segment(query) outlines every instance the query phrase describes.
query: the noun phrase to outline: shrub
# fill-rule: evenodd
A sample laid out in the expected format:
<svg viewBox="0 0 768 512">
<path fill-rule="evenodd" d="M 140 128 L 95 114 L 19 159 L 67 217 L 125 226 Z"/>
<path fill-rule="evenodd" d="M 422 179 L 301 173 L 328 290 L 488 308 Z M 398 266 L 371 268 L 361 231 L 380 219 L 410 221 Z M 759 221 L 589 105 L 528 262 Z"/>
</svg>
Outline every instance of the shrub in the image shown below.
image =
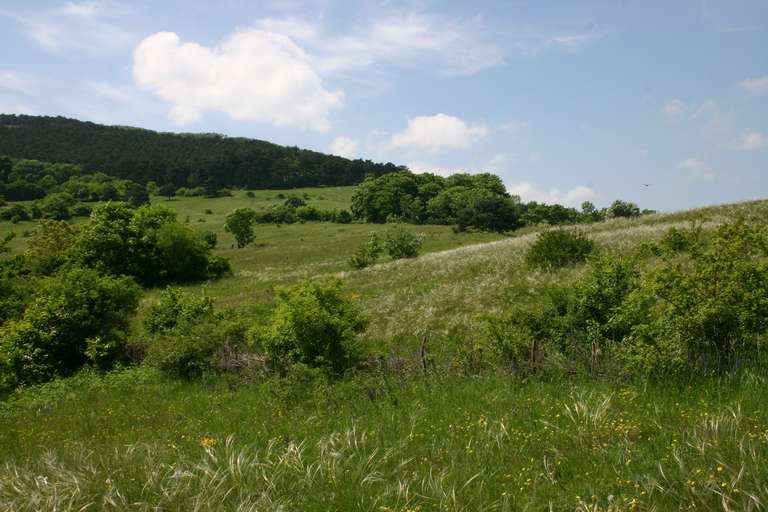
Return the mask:
<svg viewBox="0 0 768 512">
<path fill-rule="evenodd" d="M 294 208 L 298 208 L 304 206 L 306 206 L 306 202 L 301 197 L 291 195 L 282 203 L 286 206 L 289 206 Z"/>
<path fill-rule="evenodd" d="M 205 244 L 191 229 L 176 222 L 170 222 L 157 229 L 155 250 L 160 267 L 157 272 L 157 279 L 152 281 L 155 283 L 196 281 L 203 280 L 209 276 L 208 265 L 210 260 L 209 249 Z"/>
<path fill-rule="evenodd" d="M 268 326 L 254 329 L 252 336 L 253 342 L 265 352 L 269 365 L 283 372 L 295 363 L 302 363 L 312 367 L 323 368 L 335 375 L 339 375 L 355 363 L 359 355 L 357 336 L 366 326 L 367 322 L 353 301 L 342 293 L 340 280 L 333 279 L 325 282 L 310 282 L 290 288 L 279 289 L 277 293 L 277 303 Z"/>
<path fill-rule="evenodd" d="M 147 335 L 139 349 L 146 351 L 145 362 L 174 378 L 191 379 L 200 376 L 206 372 L 222 368 L 227 355 L 238 350 L 245 342 L 245 328 L 241 322 L 215 310 L 212 299 L 176 288 L 168 287 L 162 293 L 158 301 L 152 305 L 144 322 L 144 327 Z"/>
<path fill-rule="evenodd" d="M 14 223 L 21 221 L 31 220 L 31 215 L 29 211 L 24 207 L 18 204 L 14 204 L 9 207 L 1 211 L 0 212 L 0 220 L 9 220 Z"/>
<path fill-rule="evenodd" d="M 112 275 L 131 275 L 141 284 L 148 285 L 199 280 L 210 276 L 206 270 L 211 262 L 210 251 L 191 229 L 178 223 L 174 212 L 161 206 L 145 205 L 134 210 L 124 205 L 109 203 L 95 208 L 90 223 L 80 231 L 73 248 L 73 259 L 86 266 L 95 268 Z"/>
<path fill-rule="evenodd" d="M 88 364 L 104 369 L 110 368 L 123 357 L 129 317 L 137 307 L 140 290 L 131 279 L 126 277 L 116 278 L 102 276 L 92 269 L 73 268 L 42 280 L 38 287 L 39 292 L 29 304 L 20 318 L 9 320 L 0 329 L 0 388 L 11 389 L 19 385 L 43 382 L 58 376 L 67 375 Z"/>
<path fill-rule="evenodd" d="M 154 335 L 148 343 L 145 363 L 158 369 L 171 377 L 189 380 L 199 377 L 209 372 L 228 371 L 238 368 L 242 361 L 237 357 L 245 345 L 245 326 L 239 320 L 227 318 L 227 315 L 218 313 L 213 315 L 206 315 L 192 321 L 181 322 L 173 328 Z"/>
<path fill-rule="evenodd" d="M 660 247 L 669 253 L 675 253 L 686 252 L 699 246 L 702 242 L 702 231 L 700 225 L 695 225 L 688 229 L 670 228 L 662 237 L 660 241 Z"/>
<path fill-rule="evenodd" d="M 150 308 L 144 321 L 144 329 L 151 334 L 155 334 L 171 330 L 181 323 L 189 323 L 206 318 L 212 318 L 214 314 L 213 300 L 205 295 L 199 296 L 193 293 L 184 291 L 179 288 L 167 287 L 161 294 L 159 299 Z"/>
<path fill-rule="evenodd" d="M 677 342 L 677 349 L 688 364 L 707 371 L 721 372 L 730 370 L 755 354 L 759 347 L 760 339 L 768 329 L 768 231 L 765 226 L 751 226 L 741 223 L 723 225 L 718 229 L 708 248 L 697 247 L 686 256 L 674 259 L 650 273 L 623 311 L 627 323 L 631 323 L 631 342 L 652 347 L 660 340 L 671 340 Z"/>
<path fill-rule="evenodd" d="M 0 255 L 7 252 L 11 252 L 7 245 L 16 237 L 16 232 L 11 232 L 4 235 L 0 242 Z"/>
<path fill-rule="evenodd" d="M 225 221 L 225 231 L 232 233 L 235 238 L 238 248 L 243 248 L 253 241 L 254 237 L 253 230 L 253 225 L 255 213 L 251 208 L 238 208 L 227 215 Z"/>
<path fill-rule="evenodd" d="M 335 222 L 343 224 L 349 224 L 353 221 L 351 213 L 347 210 L 341 210 L 335 215 L 334 220 Z"/>
<path fill-rule="evenodd" d="M 637 204 L 620 200 L 615 200 L 608 208 L 606 214 L 607 218 L 632 217 L 638 217 L 640 214 L 640 210 Z"/>
<path fill-rule="evenodd" d="M 526 260 L 529 265 L 540 268 L 558 268 L 586 261 L 587 257 L 594 251 L 595 243 L 579 230 L 555 229 L 541 232 L 526 254 Z"/>
<path fill-rule="evenodd" d="M 406 229 L 402 225 L 398 225 L 388 231 L 386 235 L 385 248 L 392 259 L 413 258 L 417 257 L 424 240 L 424 235 L 414 233 Z"/>
<path fill-rule="evenodd" d="M 208 249 L 214 249 L 217 245 L 218 241 L 217 234 L 211 231 L 205 231 L 199 234 L 200 239 Z"/>
<path fill-rule="evenodd" d="M 253 198 L 255 197 L 255 193 L 252 191 L 248 190 L 245 195 L 249 198 Z"/>
<path fill-rule="evenodd" d="M 46 220 L 41 220 L 33 235 L 28 241 L 27 266 L 33 273 L 46 275 L 53 273 L 70 259 L 72 246 L 77 237 L 77 231 L 74 226 L 64 221 Z"/>
<path fill-rule="evenodd" d="M 377 233 L 373 231 L 369 233 L 368 237 L 358 248 L 349 261 L 349 264 L 356 269 L 361 269 L 373 264 L 377 261 L 383 249 L 381 243 L 381 241 Z"/>
<path fill-rule="evenodd" d="M 301 206 L 295 209 L 295 213 L 297 218 L 303 221 L 320 221 L 322 217 L 322 213 L 316 207 L 312 206 Z"/>
</svg>

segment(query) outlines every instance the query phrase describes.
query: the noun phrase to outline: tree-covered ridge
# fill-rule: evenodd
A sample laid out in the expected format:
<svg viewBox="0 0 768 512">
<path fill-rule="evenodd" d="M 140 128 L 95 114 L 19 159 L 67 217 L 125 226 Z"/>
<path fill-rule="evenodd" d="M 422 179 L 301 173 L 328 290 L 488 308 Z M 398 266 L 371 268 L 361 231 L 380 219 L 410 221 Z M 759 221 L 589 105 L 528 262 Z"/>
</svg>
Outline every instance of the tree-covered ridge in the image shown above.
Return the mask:
<svg viewBox="0 0 768 512">
<path fill-rule="evenodd" d="M 286 147 L 254 139 L 228 137 L 217 134 L 183 134 L 154 132 L 150 130 L 117 126 L 108 126 L 61 117 L 44 117 L 20 115 L 0 115 L 0 153 L 19 158 L 80 164 L 86 173 L 101 171 L 113 176 L 142 183 L 150 181 L 182 187 L 206 186 L 219 188 L 227 186 L 251 188 L 289 188 L 309 186 L 339 186 L 359 183 L 367 176 L 376 176 L 403 169 L 391 163 L 381 164 L 365 160 L 353 160 L 293 147 Z"/>
</svg>

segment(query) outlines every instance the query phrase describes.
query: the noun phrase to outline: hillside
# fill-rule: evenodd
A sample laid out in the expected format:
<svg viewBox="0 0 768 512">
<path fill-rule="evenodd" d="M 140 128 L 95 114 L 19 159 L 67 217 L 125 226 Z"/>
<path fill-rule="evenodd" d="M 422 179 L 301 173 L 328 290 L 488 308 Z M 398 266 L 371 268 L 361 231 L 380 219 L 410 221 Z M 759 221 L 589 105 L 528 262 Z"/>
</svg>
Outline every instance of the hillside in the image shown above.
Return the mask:
<svg viewBox="0 0 768 512">
<path fill-rule="evenodd" d="M 66 118 L 0 114 L 0 155 L 54 162 L 81 164 L 86 172 L 103 172 L 109 175 L 142 183 L 154 181 L 160 184 L 170 183 L 178 187 L 197 186 L 263 188 L 290 188 L 312 186 L 339 186 L 360 183 L 367 175 L 380 175 L 398 170 L 394 163 L 382 164 L 333 156 L 294 147 L 286 147 L 259 140 L 227 137 L 219 134 L 189 134 L 161 133 L 143 129 L 119 126 L 108 126 Z"/>
<path fill-rule="evenodd" d="M 231 235 L 223 231 L 221 213 L 234 202 L 260 207 L 274 201 L 273 193 L 261 192 L 252 198 L 154 200 L 172 206 L 194 226 L 215 231 L 220 238 L 217 254 L 231 257 L 234 274 L 217 281 L 186 286 L 186 290 L 212 297 L 219 308 L 237 307 L 237 318 L 259 324 L 273 308 L 275 287 L 337 276 L 371 322 L 360 338 L 369 358 L 367 367 L 337 380 L 326 380 L 306 368 L 281 376 L 265 374 L 263 369 L 210 375 L 199 381 L 172 380 L 146 364 L 102 375 L 91 371 L 20 391 L 0 407 L 0 510 L 80 510 L 89 508 L 151 510 L 360 510 L 383 511 L 450 510 L 759 510 L 768 498 L 768 412 L 764 407 L 766 378 L 761 366 L 747 367 L 727 375 L 635 378 L 559 373 L 573 361 L 552 359 L 538 374 L 517 374 L 495 360 L 487 335 L 488 319 L 504 317 L 511 309 L 543 307 L 547 290 L 555 286 L 577 288 L 593 263 L 549 270 L 530 269 L 523 258 L 539 233 L 533 229 L 505 239 L 492 234 L 454 233 L 442 226 L 421 226 L 428 234 L 426 254 L 411 260 L 386 261 L 363 270 L 348 270 L 347 255 L 372 229 L 384 231 L 388 226 L 309 224 L 261 227 L 256 243 L 244 249 L 233 249 Z M 644 273 L 667 263 L 650 249 L 675 228 L 712 236 L 724 225 L 741 222 L 758 227 L 768 212 L 766 200 L 596 223 L 583 228 L 605 257 L 641 260 Z M 342 205 L 349 199 L 349 190 L 305 190 L 313 200 Z M 148 290 L 138 316 L 157 301 L 159 290 Z"/>
</svg>

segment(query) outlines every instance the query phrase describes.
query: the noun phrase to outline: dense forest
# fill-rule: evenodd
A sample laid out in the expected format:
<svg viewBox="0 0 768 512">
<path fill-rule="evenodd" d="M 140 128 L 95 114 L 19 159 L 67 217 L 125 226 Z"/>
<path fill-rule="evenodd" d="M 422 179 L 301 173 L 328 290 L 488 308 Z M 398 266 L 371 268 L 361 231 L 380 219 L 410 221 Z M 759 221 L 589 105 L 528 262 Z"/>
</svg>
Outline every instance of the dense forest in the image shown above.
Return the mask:
<svg viewBox="0 0 768 512">
<path fill-rule="evenodd" d="M 357 184 L 368 176 L 376 176 L 403 169 L 391 163 L 380 164 L 365 160 L 353 160 L 293 147 L 286 147 L 254 139 L 228 137 L 218 134 L 187 134 L 161 133 L 143 129 L 118 126 L 107 126 L 60 117 L 13 115 L 0 115 L 0 154 L 21 158 L 81 164 L 85 173 L 103 172 L 116 177 L 144 184 L 150 181 L 182 187 L 200 187 L 289 188 L 311 186 L 336 186 Z"/>
</svg>

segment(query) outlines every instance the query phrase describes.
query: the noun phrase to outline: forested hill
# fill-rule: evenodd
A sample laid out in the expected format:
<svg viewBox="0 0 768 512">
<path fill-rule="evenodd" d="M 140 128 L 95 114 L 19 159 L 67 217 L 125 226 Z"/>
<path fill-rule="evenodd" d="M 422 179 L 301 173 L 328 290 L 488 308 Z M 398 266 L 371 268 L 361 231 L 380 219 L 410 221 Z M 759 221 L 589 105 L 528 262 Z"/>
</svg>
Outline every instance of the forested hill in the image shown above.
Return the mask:
<svg viewBox="0 0 768 512">
<path fill-rule="evenodd" d="M 160 184 L 172 183 L 176 186 L 231 186 L 253 188 L 287 188 L 307 186 L 348 185 L 359 183 L 368 175 L 380 175 L 402 169 L 392 163 L 380 164 L 369 161 L 348 159 L 293 147 L 286 147 L 254 139 L 232 138 L 217 134 L 186 134 L 162 133 L 144 129 L 116 126 L 108 126 L 66 118 L 0 114 L 0 155 L 48 161 L 81 164 L 86 172 L 100 171 L 110 175 L 143 183 L 154 181 Z"/>
</svg>

